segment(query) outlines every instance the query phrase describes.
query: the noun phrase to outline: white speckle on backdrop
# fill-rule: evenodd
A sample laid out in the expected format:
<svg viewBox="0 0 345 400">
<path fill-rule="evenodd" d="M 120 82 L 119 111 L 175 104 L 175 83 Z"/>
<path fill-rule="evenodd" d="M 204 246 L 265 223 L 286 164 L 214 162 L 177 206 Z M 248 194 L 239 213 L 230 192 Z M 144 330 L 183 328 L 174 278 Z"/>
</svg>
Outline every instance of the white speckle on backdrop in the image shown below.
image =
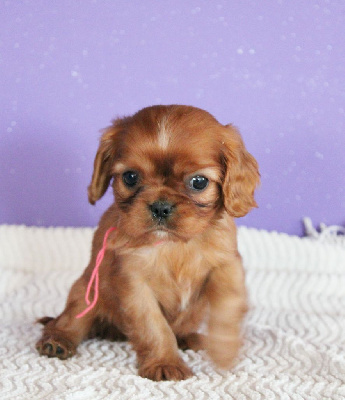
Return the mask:
<svg viewBox="0 0 345 400">
<path fill-rule="evenodd" d="M 316 153 L 315 151 L 315 157 L 319 159 L 319 160 L 323 160 L 324 159 L 324 155 L 321 153 L 317 151 Z"/>
</svg>

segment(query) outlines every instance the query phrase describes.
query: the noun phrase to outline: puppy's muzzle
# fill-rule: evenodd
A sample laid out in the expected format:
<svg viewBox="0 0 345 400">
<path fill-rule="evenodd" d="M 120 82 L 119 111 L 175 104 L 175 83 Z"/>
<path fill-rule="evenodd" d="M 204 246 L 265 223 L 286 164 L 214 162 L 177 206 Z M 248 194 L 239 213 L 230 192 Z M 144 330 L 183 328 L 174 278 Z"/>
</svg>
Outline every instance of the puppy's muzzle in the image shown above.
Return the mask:
<svg viewBox="0 0 345 400">
<path fill-rule="evenodd" d="M 165 224 L 168 219 L 171 215 L 173 211 L 173 205 L 170 203 L 166 201 L 156 201 L 149 206 L 152 216 L 159 224 Z"/>
</svg>

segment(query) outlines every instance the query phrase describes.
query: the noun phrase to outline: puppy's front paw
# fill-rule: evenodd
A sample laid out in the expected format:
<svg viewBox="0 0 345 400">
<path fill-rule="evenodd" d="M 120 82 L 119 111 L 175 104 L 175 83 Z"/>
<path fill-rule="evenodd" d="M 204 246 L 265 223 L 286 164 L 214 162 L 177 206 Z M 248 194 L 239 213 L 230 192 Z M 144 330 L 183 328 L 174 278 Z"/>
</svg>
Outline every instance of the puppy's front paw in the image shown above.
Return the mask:
<svg viewBox="0 0 345 400">
<path fill-rule="evenodd" d="M 192 372 L 182 360 L 178 360 L 174 362 L 166 361 L 162 360 L 157 362 L 145 362 L 139 369 L 139 374 L 141 377 L 150 379 L 154 381 L 159 381 L 170 380 L 177 381 L 184 380 L 193 376 Z"/>
<path fill-rule="evenodd" d="M 76 353 L 76 346 L 68 340 L 58 336 L 52 335 L 47 336 L 43 336 L 36 344 L 36 348 L 40 355 L 44 355 L 50 357 L 56 357 L 60 359 L 64 360 L 72 356 Z"/>
<path fill-rule="evenodd" d="M 237 356 L 242 343 L 240 338 L 236 337 L 220 337 L 212 335 L 206 338 L 206 344 L 207 352 L 215 365 L 221 368 L 226 369 L 232 367 L 234 364 L 236 356 Z"/>
</svg>

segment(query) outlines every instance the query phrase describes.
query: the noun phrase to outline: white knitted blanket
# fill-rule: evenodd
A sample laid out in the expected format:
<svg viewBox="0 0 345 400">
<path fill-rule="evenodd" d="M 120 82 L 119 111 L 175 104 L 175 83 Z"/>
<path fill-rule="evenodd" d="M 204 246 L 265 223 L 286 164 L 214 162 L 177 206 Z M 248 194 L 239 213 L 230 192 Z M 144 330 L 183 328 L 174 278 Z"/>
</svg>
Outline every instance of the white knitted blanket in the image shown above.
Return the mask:
<svg viewBox="0 0 345 400">
<path fill-rule="evenodd" d="M 93 230 L 88 228 L 31 228 L 15 226 L 0 226 L 0 400 L 52 399 L 85 400 L 110 399 L 130 400 L 165 399 L 236 399 L 282 399 L 339 400 L 345 398 L 345 248 L 313 240 L 244 228 L 239 228 L 239 245 L 245 263 L 251 308 L 245 324 L 245 344 L 237 366 L 228 371 L 219 371 L 212 366 L 203 352 L 185 351 L 180 354 L 196 374 L 193 378 L 180 382 L 154 382 L 138 377 L 135 365 L 135 354 L 127 343 L 113 343 L 103 340 L 91 340 L 81 344 L 75 357 L 65 361 L 40 357 L 35 350 L 35 343 L 40 336 L 41 326 L 34 324 L 35 318 L 47 315 L 55 316 L 62 310 L 71 284 L 79 275 L 87 263 Z"/>
</svg>

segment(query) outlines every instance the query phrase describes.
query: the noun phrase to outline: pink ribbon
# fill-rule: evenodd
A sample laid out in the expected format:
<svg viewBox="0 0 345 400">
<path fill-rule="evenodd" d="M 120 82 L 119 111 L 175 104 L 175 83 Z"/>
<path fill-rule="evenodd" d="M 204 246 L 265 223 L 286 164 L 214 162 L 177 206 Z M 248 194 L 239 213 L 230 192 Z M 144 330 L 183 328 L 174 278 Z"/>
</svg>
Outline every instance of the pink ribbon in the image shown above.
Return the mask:
<svg viewBox="0 0 345 400">
<path fill-rule="evenodd" d="M 85 301 L 88 306 L 86 309 L 76 316 L 77 319 L 81 318 L 86 315 L 89 311 L 93 309 L 97 302 L 99 295 L 99 268 L 103 260 L 106 249 L 107 240 L 109 235 L 112 231 L 116 230 L 116 227 L 112 227 L 107 230 L 103 240 L 103 245 L 96 258 L 96 263 L 90 278 L 85 295 Z M 90 300 L 90 293 L 94 283 L 94 294 L 92 302 Z"/>
</svg>

